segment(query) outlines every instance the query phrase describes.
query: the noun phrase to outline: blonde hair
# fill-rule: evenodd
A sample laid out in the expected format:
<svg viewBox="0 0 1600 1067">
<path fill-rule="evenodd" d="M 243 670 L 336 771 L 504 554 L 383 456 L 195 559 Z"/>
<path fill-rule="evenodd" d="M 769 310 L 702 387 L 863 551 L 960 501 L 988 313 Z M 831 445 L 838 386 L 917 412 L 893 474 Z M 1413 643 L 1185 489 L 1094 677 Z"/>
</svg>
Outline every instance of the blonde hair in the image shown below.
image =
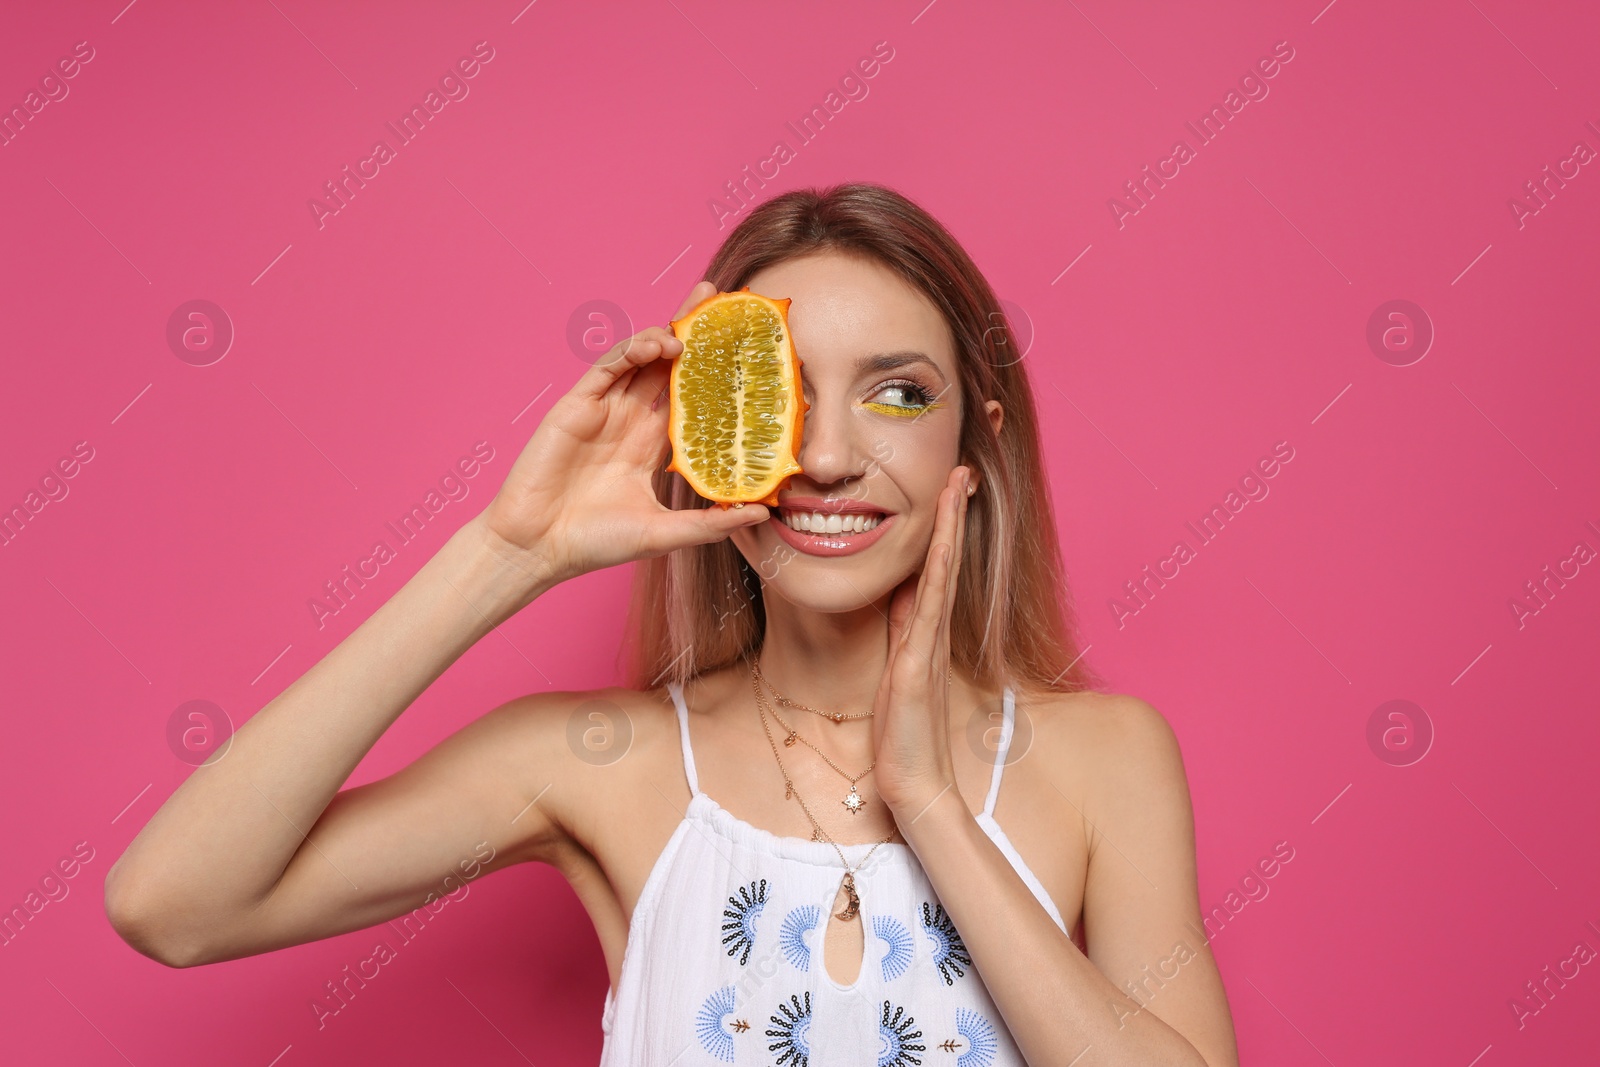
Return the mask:
<svg viewBox="0 0 1600 1067">
<path fill-rule="evenodd" d="M 736 291 L 760 270 L 783 261 L 827 250 L 867 257 L 909 282 L 939 309 L 955 338 L 964 413 L 959 452 L 975 468 L 979 490 L 969 501 L 963 554 L 950 624 L 951 660 L 984 688 L 1014 681 L 1020 689 L 1067 692 L 1100 687 L 1101 681 L 1081 661 L 1075 634 L 1076 618 L 1064 572 L 1043 467 L 1032 391 L 1003 311 L 986 279 L 955 239 L 933 217 L 904 196 L 879 184 L 859 183 L 787 192 L 760 205 L 730 233 L 704 272 L 720 291 Z M 766 627 L 760 577 L 731 539 L 678 550 L 636 563 L 625 644 L 627 684 L 641 691 L 731 665 L 759 647 Z M 711 506 L 677 472 L 659 471 L 653 480 L 658 500 L 673 509 Z M 1003 406 L 1003 426 L 994 434 L 982 401 L 995 398 Z"/>
</svg>

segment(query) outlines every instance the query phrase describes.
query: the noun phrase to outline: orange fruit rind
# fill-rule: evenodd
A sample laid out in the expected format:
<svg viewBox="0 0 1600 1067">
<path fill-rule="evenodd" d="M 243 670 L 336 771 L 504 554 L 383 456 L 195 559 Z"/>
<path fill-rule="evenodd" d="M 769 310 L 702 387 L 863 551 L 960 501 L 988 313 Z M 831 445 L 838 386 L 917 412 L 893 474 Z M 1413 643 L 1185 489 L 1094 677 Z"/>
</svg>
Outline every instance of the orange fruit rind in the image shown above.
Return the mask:
<svg viewBox="0 0 1600 1067">
<path fill-rule="evenodd" d="M 776 507 L 779 488 L 794 474 L 803 472 L 796 457 L 808 405 L 803 396 L 800 359 L 795 351 L 787 320 L 790 298 L 774 299 L 754 293 L 747 286 L 736 292 L 719 292 L 702 301 L 669 327 L 685 348 L 674 361 L 669 388 L 669 435 L 674 456 L 666 469 L 680 473 L 697 494 L 726 508 L 754 502 Z"/>
</svg>

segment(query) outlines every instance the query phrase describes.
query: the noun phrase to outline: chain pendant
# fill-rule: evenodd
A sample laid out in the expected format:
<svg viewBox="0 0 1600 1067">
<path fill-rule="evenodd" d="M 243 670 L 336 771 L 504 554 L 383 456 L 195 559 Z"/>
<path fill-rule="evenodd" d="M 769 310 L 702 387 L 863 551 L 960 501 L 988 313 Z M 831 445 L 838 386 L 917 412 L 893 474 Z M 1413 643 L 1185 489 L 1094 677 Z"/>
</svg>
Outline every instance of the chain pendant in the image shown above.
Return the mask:
<svg viewBox="0 0 1600 1067">
<path fill-rule="evenodd" d="M 792 747 L 797 741 L 798 737 L 797 733 L 791 730 L 789 734 L 785 738 L 783 743 L 787 747 Z"/>
<path fill-rule="evenodd" d="M 865 805 L 866 801 L 857 791 L 856 785 L 852 783 L 849 793 L 841 802 L 847 809 L 851 815 L 856 815 Z"/>
<path fill-rule="evenodd" d="M 842 911 L 835 913 L 835 917 L 845 921 L 855 920 L 859 911 L 859 897 L 855 888 L 853 873 L 846 872 L 843 882 L 843 889 L 848 898 L 848 903 Z"/>
</svg>

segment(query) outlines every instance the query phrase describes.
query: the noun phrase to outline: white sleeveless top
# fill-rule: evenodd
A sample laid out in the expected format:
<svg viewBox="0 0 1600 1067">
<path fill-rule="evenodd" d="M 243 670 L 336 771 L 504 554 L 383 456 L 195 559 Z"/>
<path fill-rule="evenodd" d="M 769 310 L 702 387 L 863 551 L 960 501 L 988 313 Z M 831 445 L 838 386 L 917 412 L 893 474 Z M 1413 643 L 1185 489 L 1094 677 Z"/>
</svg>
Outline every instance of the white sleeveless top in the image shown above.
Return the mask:
<svg viewBox="0 0 1600 1067">
<path fill-rule="evenodd" d="M 631 920 L 617 989 L 607 990 L 602 1018 L 604 1041 L 600 1067 L 697 1067 L 724 1064 L 788 1067 L 899 1067 L 948 1064 L 952 1067 L 1023 1067 L 1022 1058 L 962 941 L 909 844 L 881 843 L 855 874 L 865 946 L 856 981 L 842 986 L 825 970 L 822 939 L 845 869 L 829 842 L 777 835 L 737 818 L 699 789 L 681 687 L 668 683 L 678 716 L 685 771 L 692 795 L 685 815 L 647 876 Z M 1013 731 L 1014 693 L 1005 687 L 1000 741 L 979 823 L 1064 933 L 1060 912 L 992 815 Z M 853 865 L 874 847 L 868 842 L 838 846 Z"/>
</svg>

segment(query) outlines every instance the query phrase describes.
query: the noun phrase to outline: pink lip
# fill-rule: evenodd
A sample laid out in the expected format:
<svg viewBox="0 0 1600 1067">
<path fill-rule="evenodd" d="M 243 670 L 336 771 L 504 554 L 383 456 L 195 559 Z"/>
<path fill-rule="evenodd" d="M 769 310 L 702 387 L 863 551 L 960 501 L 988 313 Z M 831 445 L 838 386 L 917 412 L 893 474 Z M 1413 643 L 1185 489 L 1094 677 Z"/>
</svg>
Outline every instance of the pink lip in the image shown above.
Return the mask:
<svg viewBox="0 0 1600 1067">
<path fill-rule="evenodd" d="M 778 538 L 802 553 L 823 557 L 845 556 L 863 551 L 876 542 L 895 519 L 894 514 L 886 514 L 872 530 L 856 534 L 819 534 L 793 530 L 784 523 L 776 510 L 768 521 Z M 795 498 L 793 502 L 785 501 L 784 506 L 803 507 L 811 510 L 857 512 L 875 512 L 879 510 L 860 506 L 832 506 L 814 507 L 811 502 L 816 498 Z"/>
<path fill-rule="evenodd" d="M 778 507 L 783 508 L 791 508 L 822 512 L 826 514 L 837 513 L 852 513 L 889 514 L 888 510 L 873 506 L 868 502 L 846 499 L 826 500 L 822 498 L 806 496 L 791 496 L 780 499 Z"/>
</svg>

